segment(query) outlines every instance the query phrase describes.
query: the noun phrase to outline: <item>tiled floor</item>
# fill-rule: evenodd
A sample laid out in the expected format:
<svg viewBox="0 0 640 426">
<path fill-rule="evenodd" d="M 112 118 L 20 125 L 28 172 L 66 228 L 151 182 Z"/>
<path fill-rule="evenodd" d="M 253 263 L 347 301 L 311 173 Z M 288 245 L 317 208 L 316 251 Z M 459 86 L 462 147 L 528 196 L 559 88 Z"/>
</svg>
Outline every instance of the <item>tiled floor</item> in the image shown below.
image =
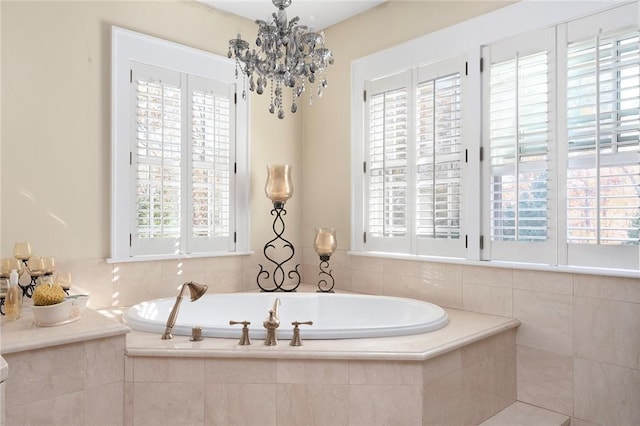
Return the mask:
<svg viewBox="0 0 640 426">
<path fill-rule="evenodd" d="M 570 422 L 570 417 L 520 402 L 516 402 L 484 422 L 479 426 L 538 426 L 542 425 L 549 426 L 569 426 Z"/>
</svg>

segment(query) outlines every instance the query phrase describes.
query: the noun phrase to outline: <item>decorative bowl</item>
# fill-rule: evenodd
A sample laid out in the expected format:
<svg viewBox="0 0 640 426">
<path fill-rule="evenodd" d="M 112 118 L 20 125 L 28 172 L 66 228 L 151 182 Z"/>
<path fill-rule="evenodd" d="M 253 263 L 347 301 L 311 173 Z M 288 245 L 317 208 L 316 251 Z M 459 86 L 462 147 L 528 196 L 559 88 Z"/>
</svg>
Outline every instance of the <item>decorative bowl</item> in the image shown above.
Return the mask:
<svg viewBox="0 0 640 426">
<path fill-rule="evenodd" d="M 55 326 L 69 323 L 80 319 L 82 313 L 85 309 L 88 302 L 89 296 L 85 294 L 67 296 L 64 301 L 57 304 L 42 306 L 32 306 L 32 310 L 34 315 L 36 325 L 41 326 Z"/>
</svg>

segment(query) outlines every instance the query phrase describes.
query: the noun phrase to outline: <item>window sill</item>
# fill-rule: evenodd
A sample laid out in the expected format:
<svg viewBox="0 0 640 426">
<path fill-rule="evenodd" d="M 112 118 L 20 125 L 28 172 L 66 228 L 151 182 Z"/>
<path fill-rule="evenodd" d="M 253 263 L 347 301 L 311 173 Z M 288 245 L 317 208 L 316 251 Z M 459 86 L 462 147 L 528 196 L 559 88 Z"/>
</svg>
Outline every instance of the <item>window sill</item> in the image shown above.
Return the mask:
<svg viewBox="0 0 640 426">
<path fill-rule="evenodd" d="M 118 263 L 123 263 L 142 262 L 151 261 L 174 260 L 194 259 L 237 256 L 248 256 L 254 253 L 253 251 L 241 252 L 220 252 L 206 253 L 190 254 L 168 255 L 152 255 L 121 258 L 107 258 L 105 262 L 109 264 Z"/>
<path fill-rule="evenodd" d="M 555 272 L 616 277 L 633 278 L 640 278 L 640 271 L 627 269 L 617 269 L 598 267 L 592 267 L 561 265 L 549 265 L 529 263 L 515 262 L 472 260 L 468 259 L 404 254 L 380 252 L 359 252 L 349 251 L 348 254 L 353 256 L 372 257 L 423 262 L 443 263 L 501 268 Z"/>
</svg>

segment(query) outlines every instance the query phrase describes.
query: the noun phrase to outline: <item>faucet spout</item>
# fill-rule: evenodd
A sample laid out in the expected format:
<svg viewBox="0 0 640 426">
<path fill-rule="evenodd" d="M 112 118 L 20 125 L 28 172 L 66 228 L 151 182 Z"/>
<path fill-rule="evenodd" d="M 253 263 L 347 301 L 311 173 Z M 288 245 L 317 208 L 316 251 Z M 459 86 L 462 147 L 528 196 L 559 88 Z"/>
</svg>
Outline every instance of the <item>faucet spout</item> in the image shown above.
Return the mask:
<svg viewBox="0 0 640 426">
<path fill-rule="evenodd" d="M 269 316 L 264 320 L 263 325 L 267 331 L 267 335 L 265 340 L 264 345 L 269 346 L 274 346 L 278 343 L 276 335 L 276 329 L 280 326 L 279 313 L 280 298 L 276 298 L 271 309 L 269 311 Z"/>
<path fill-rule="evenodd" d="M 281 302 L 279 298 L 275 298 L 273 305 L 271 310 L 273 311 L 275 319 L 279 322 L 279 307 L 281 303 Z"/>
</svg>

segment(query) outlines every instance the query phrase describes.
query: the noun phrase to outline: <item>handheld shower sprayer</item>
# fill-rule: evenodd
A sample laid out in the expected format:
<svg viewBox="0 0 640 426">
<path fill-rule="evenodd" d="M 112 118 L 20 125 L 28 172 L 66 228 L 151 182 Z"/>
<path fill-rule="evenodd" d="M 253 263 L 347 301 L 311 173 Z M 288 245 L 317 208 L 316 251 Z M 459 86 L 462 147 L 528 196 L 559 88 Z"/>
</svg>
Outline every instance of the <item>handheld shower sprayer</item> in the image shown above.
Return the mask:
<svg viewBox="0 0 640 426">
<path fill-rule="evenodd" d="M 190 293 L 191 303 L 197 300 L 207 292 L 208 285 L 195 283 L 191 281 L 183 284 L 177 297 L 174 305 L 167 320 L 166 327 L 161 339 L 166 340 L 174 338 L 171 333 L 172 329 L 175 325 L 180 305 L 185 288 L 188 288 Z"/>
</svg>

